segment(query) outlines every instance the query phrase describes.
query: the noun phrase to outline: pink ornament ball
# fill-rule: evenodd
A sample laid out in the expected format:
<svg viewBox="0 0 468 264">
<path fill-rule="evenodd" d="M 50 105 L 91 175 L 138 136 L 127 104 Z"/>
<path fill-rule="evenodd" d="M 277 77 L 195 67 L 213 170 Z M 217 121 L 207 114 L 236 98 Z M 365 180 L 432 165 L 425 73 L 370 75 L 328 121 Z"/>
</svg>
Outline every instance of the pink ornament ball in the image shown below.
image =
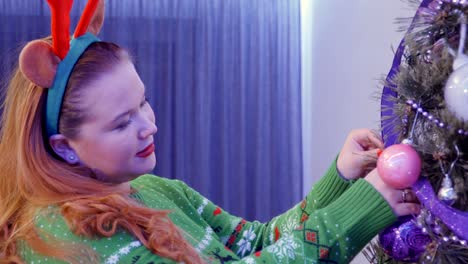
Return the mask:
<svg viewBox="0 0 468 264">
<path fill-rule="evenodd" d="M 422 162 L 417 152 L 408 144 L 395 144 L 385 149 L 380 155 L 377 161 L 377 170 L 383 181 L 387 184 L 397 189 L 404 189 L 409 187 L 416 182 L 420 175 Z"/>
</svg>

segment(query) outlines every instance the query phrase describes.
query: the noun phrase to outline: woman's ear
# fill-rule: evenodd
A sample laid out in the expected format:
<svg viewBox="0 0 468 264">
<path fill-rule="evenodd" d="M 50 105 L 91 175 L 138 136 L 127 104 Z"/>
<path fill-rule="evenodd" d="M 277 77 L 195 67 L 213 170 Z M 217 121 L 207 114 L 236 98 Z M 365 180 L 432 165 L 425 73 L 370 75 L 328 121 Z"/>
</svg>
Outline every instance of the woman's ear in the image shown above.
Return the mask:
<svg viewBox="0 0 468 264">
<path fill-rule="evenodd" d="M 56 134 L 49 137 L 49 143 L 53 151 L 64 160 L 69 164 L 73 165 L 79 163 L 79 159 L 77 154 L 75 150 L 71 147 L 67 138 L 61 134 Z"/>
</svg>

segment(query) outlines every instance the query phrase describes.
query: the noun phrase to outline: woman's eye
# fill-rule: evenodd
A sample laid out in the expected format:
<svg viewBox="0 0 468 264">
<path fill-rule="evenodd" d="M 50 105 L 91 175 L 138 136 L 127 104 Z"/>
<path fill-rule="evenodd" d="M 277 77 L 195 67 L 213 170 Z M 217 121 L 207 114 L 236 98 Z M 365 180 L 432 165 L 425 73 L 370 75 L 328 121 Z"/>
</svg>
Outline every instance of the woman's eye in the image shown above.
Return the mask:
<svg viewBox="0 0 468 264">
<path fill-rule="evenodd" d="M 116 128 L 118 130 L 122 130 L 126 128 L 131 122 L 130 118 L 129 120 L 123 123 L 119 124 Z"/>
</svg>

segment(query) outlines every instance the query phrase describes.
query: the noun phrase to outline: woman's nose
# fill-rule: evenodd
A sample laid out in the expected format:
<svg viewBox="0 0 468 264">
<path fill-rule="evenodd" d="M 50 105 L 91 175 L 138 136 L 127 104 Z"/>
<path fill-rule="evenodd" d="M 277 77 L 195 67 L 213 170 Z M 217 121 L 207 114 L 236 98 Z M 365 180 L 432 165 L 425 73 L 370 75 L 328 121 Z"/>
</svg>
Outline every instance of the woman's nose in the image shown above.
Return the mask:
<svg viewBox="0 0 468 264">
<path fill-rule="evenodd" d="M 139 133 L 139 137 L 140 139 L 144 139 L 157 133 L 158 129 L 155 123 L 153 122 L 147 122 L 145 126 L 141 129 Z"/>
</svg>

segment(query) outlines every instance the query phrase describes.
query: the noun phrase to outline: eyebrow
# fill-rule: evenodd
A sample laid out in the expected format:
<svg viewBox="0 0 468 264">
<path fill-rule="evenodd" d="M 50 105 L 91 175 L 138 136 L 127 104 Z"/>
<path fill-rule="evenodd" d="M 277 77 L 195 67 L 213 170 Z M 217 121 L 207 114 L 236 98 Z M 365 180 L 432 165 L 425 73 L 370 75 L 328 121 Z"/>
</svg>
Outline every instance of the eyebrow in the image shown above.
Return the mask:
<svg viewBox="0 0 468 264">
<path fill-rule="evenodd" d="M 127 111 L 122 113 L 117 116 L 113 119 L 111 123 L 115 123 L 116 122 L 121 118 L 125 116 L 130 114 L 133 110 L 129 110 Z"/>
</svg>

